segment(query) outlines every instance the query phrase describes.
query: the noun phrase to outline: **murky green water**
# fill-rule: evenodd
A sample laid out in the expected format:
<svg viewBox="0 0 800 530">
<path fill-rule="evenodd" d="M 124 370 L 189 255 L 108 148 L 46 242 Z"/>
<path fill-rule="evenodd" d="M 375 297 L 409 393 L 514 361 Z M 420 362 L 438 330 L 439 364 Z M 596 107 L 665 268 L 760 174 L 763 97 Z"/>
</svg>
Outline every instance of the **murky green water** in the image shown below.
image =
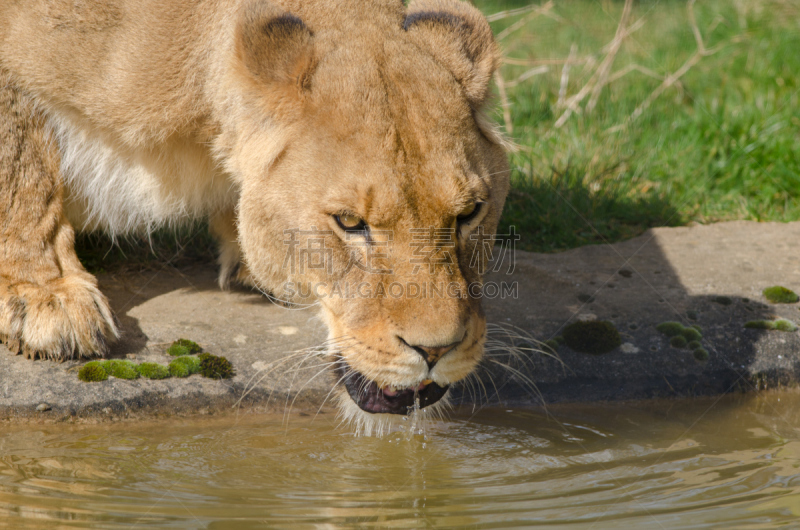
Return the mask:
<svg viewBox="0 0 800 530">
<path fill-rule="evenodd" d="M 168 528 L 268 528 L 415 527 L 490 528 L 541 525 L 594 528 L 659 528 L 708 527 L 765 528 L 797 524 L 800 510 L 800 393 L 780 393 L 642 404 L 552 407 L 549 416 L 540 411 L 497 409 L 459 412 L 451 420 L 428 427 L 426 437 L 396 433 L 382 439 L 354 438 L 327 414 L 316 417 L 292 416 L 285 425 L 280 417 L 252 417 L 87 426 L 51 425 L 4 428 L 0 438 L 0 528 L 45 528 L 154 526 Z"/>
</svg>

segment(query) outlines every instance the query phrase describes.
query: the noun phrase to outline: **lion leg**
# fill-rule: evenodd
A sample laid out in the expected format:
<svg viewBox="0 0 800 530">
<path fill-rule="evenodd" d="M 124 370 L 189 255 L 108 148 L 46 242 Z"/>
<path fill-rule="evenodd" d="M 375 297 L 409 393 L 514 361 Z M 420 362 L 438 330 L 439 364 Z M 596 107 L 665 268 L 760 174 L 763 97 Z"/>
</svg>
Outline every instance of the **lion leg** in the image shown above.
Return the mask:
<svg viewBox="0 0 800 530">
<path fill-rule="evenodd" d="M 220 270 L 218 280 L 220 287 L 225 290 L 229 288 L 232 281 L 253 288 L 257 287 L 247 266 L 243 261 L 241 250 L 238 240 L 238 231 L 236 225 L 236 215 L 234 209 L 230 208 L 212 215 L 209 219 L 209 227 L 219 246 L 220 251 L 218 259 Z"/>
<path fill-rule="evenodd" d="M 62 209 L 63 193 L 58 154 L 43 119 L 28 96 L 13 86 L 9 78 L 0 71 L 0 338 L 13 354 L 21 353 L 30 359 L 43 358 L 62 360 L 106 354 L 108 340 L 119 336 L 107 299 L 99 290 L 96 279 L 83 269 L 74 251 L 74 233 Z"/>
</svg>

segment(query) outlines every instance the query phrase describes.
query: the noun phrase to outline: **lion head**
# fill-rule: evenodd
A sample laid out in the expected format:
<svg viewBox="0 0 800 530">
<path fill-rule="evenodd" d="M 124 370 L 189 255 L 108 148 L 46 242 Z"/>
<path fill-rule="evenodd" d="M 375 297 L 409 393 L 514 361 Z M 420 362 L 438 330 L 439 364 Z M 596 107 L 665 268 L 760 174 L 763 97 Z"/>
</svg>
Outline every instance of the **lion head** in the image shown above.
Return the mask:
<svg viewBox="0 0 800 530">
<path fill-rule="evenodd" d="M 262 2 L 252 3 L 241 11 L 235 39 L 232 111 L 238 125 L 231 143 L 230 170 L 242 178 L 237 224 L 245 262 L 257 284 L 278 298 L 300 304 L 318 304 L 330 334 L 328 353 L 342 403 L 349 415 L 404 414 L 417 402 L 422 408 L 438 402 L 452 385 L 470 374 L 482 358 L 487 326 L 480 302 L 481 266 L 486 238 L 494 234 L 508 190 L 509 174 L 503 139 L 483 114 L 490 92 L 489 82 L 498 62 L 498 51 L 487 21 L 475 7 L 457 0 L 419 0 L 406 10 L 398 0 L 342 5 L 336 2 L 296 3 L 280 9 Z"/>
</svg>

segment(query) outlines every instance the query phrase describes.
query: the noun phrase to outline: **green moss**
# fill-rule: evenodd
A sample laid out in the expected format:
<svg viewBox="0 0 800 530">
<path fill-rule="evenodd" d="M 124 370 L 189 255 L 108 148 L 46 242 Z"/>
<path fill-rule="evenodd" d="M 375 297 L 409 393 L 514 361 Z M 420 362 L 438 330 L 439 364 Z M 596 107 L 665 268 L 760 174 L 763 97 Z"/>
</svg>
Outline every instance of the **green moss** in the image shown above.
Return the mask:
<svg viewBox="0 0 800 530">
<path fill-rule="evenodd" d="M 764 289 L 763 294 L 768 301 L 772 303 L 794 303 L 799 301 L 800 299 L 796 293 L 789 289 L 781 286 L 775 286 Z"/>
<path fill-rule="evenodd" d="M 203 350 L 197 343 L 190 340 L 181 338 L 171 344 L 167 350 L 167 354 L 174 356 L 181 356 L 199 353 Z"/>
<path fill-rule="evenodd" d="M 108 374 L 117 378 L 131 380 L 139 378 L 139 374 L 135 363 L 127 360 L 120 360 L 114 359 L 101 362 L 102 366 Z"/>
<path fill-rule="evenodd" d="M 181 356 L 169 363 L 168 367 L 170 375 L 181 378 L 187 377 L 200 372 L 200 359 L 192 356 Z"/>
<path fill-rule="evenodd" d="M 200 361 L 200 373 L 205 377 L 215 379 L 227 379 L 233 377 L 235 374 L 232 364 L 224 357 L 204 353 L 198 357 Z"/>
<path fill-rule="evenodd" d="M 702 348 L 698 348 L 693 351 L 693 355 L 695 359 L 699 361 L 704 362 L 708 360 L 710 356 L 708 351 Z"/>
<path fill-rule="evenodd" d="M 556 352 L 559 346 L 559 342 L 553 339 L 551 339 L 544 342 L 543 345 L 546 351 L 548 350 L 552 353 Z"/>
<path fill-rule="evenodd" d="M 621 338 L 618 331 L 611 322 L 605 321 L 592 321 L 582 322 L 578 321 L 571 324 L 564 329 L 563 336 L 566 344 L 572 349 L 579 352 L 593 354 L 603 354 L 611 351 L 621 345 Z"/>
<path fill-rule="evenodd" d="M 191 355 L 189 349 L 183 346 L 173 344 L 167 349 L 167 353 L 172 356 L 182 356 Z"/>
<path fill-rule="evenodd" d="M 687 346 L 687 340 L 681 335 L 675 335 L 677 336 L 673 336 L 670 340 L 670 344 L 672 347 L 679 348 L 683 348 Z"/>
<path fill-rule="evenodd" d="M 726 306 L 730 305 L 734 302 L 733 301 L 730 297 L 724 296 L 716 296 L 711 300 L 719 304 Z"/>
<path fill-rule="evenodd" d="M 192 374 L 186 366 L 182 364 L 171 362 L 168 367 L 169 372 L 172 377 L 181 378 L 189 377 Z"/>
<path fill-rule="evenodd" d="M 750 329 L 775 330 L 789 332 L 797 331 L 798 327 L 795 323 L 784 319 L 779 319 L 777 320 L 758 320 L 745 323 L 744 327 Z"/>
<path fill-rule="evenodd" d="M 552 341 L 553 340 L 556 341 L 559 345 L 563 344 L 565 341 L 564 342 L 564 337 L 561 335 L 560 335 L 553 337 Z"/>
<path fill-rule="evenodd" d="M 690 310 L 686 312 L 687 318 L 693 321 L 697 321 L 698 319 L 698 314 L 695 310 Z"/>
<path fill-rule="evenodd" d="M 692 341 L 688 343 L 686 347 L 691 350 L 695 350 L 702 347 L 702 344 L 698 341 Z"/>
<path fill-rule="evenodd" d="M 678 348 L 688 347 L 690 343 L 696 343 L 699 348 L 699 342 L 702 338 L 701 328 L 696 325 L 685 327 L 681 323 L 673 321 L 668 321 L 655 326 L 658 331 L 671 339 L 670 342 L 671 346 Z"/>
<path fill-rule="evenodd" d="M 681 334 L 688 342 L 694 341 L 698 341 L 702 339 L 702 334 L 696 329 L 692 327 L 687 327 L 689 328 L 685 328 Z"/>
<path fill-rule="evenodd" d="M 672 337 L 677 336 L 682 334 L 686 328 L 680 323 L 672 321 L 668 321 L 657 325 L 656 328 L 657 330 L 668 337 Z"/>
<path fill-rule="evenodd" d="M 749 321 L 744 324 L 744 327 L 750 329 L 757 329 L 770 330 L 774 329 L 774 324 L 772 321 L 762 320 L 756 320 L 754 321 Z"/>
<path fill-rule="evenodd" d="M 702 333 L 703 330 L 702 327 L 696 324 L 694 324 L 690 326 L 690 327 Z"/>
<path fill-rule="evenodd" d="M 795 323 L 788 320 L 782 319 L 774 321 L 774 329 L 780 331 L 791 332 L 795 331 L 799 328 Z"/>
<path fill-rule="evenodd" d="M 164 379 L 169 377 L 170 373 L 168 367 L 155 363 L 144 362 L 138 365 L 136 368 L 139 374 L 144 377 L 150 379 Z"/>
<path fill-rule="evenodd" d="M 81 381 L 88 382 L 94 382 L 103 381 L 108 379 L 108 374 L 99 361 L 91 361 L 81 368 L 78 373 L 78 377 Z"/>
</svg>

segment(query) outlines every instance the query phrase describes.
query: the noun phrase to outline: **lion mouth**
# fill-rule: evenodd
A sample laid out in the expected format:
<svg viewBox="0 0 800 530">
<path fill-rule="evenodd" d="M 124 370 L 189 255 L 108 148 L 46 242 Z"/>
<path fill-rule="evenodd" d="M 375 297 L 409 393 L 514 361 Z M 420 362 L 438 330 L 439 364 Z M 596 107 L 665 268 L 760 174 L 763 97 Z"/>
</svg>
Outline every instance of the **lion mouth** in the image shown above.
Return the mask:
<svg viewBox="0 0 800 530">
<path fill-rule="evenodd" d="M 351 399 L 363 410 L 370 413 L 383 413 L 408 415 L 418 401 L 419 408 L 424 408 L 437 402 L 447 393 L 449 386 L 443 387 L 430 380 L 424 381 L 418 385 L 407 388 L 381 387 L 374 381 L 368 379 L 360 373 L 342 367 L 338 369 L 341 377 Z"/>
</svg>

